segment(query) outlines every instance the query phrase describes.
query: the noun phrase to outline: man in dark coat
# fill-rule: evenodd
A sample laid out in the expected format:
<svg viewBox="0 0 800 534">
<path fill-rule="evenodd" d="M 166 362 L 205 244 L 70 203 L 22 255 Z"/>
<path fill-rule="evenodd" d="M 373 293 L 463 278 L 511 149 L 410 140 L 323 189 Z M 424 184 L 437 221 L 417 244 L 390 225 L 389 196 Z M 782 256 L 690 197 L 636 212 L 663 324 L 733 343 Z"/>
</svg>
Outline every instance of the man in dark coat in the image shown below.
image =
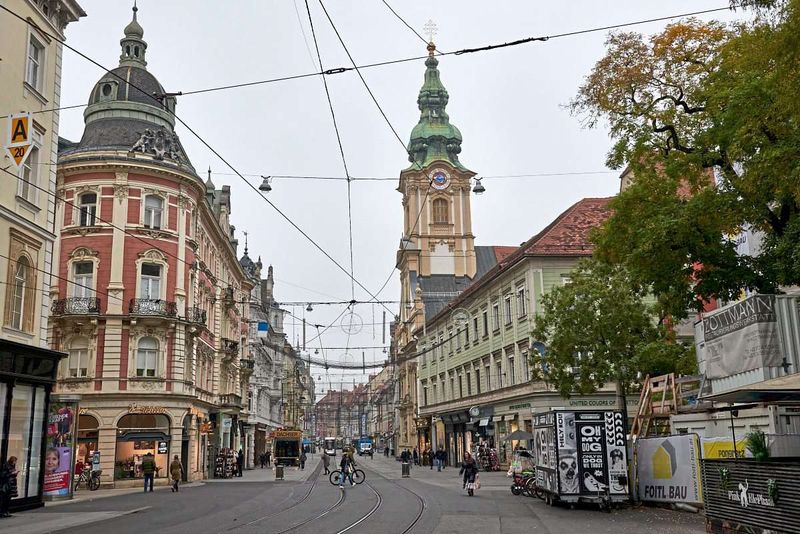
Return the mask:
<svg viewBox="0 0 800 534">
<path fill-rule="evenodd" d="M 237 475 L 238 477 L 242 477 L 243 468 L 244 464 L 244 456 L 243 451 L 244 450 L 240 449 L 237 456 L 236 460 L 237 466 Z"/>
<path fill-rule="evenodd" d="M 157 469 L 155 460 L 152 453 L 148 452 L 142 460 L 141 467 L 144 480 L 144 491 L 147 492 L 149 487 L 149 491 L 152 492 L 155 473 Z"/>
</svg>

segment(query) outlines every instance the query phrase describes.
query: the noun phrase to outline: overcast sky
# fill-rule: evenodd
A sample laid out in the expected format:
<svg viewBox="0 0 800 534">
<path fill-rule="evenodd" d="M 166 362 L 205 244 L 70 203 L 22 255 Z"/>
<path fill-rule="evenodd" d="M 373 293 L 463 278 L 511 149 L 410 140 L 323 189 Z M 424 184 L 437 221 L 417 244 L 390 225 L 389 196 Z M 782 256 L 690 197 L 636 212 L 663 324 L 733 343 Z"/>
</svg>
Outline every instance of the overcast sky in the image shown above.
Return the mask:
<svg viewBox="0 0 800 534">
<path fill-rule="evenodd" d="M 478 53 L 443 57 L 438 68 L 451 97 L 446 111 L 463 135 L 461 162 L 480 176 L 586 172 L 582 175 L 485 179 L 486 194 L 472 198 L 473 231 L 478 245 L 517 245 L 534 235 L 566 208 L 583 197 L 611 196 L 619 190 L 618 174 L 603 165 L 610 142 L 605 129 L 587 130 L 564 108 L 594 63 L 604 54 L 605 31 Z M 139 0 L 139 21 L 146 32 L 148 68 L 168 91 L 186 91 L 317 71 L 304 0 Z M 178 98 L 177 114 L 242 173 L 261 175 L 345 176 L 320 76 Z M 419 33 L 430 18 L 438 24 L 437 48 L 448 51 L 726 6 L 726 0 L 635 0 L 550 2 L 535 0 L 442 0 L 434 1 L 386 0 Z M 210 165 L 216 186 L 232 186 L 232 220 L 243 246 L 242 229 L 249 232 L 250 255 L 274 266 L 277 298 L 282 301 L 347 300 L 351 298 L 350 279 L 332 264 L 181 125 L 177 130 L 195 168 L 203 176 Z M 393 268 L 402 228 L 401 197 L 393 181 L 354 181 L 352 196 L 355 277 L 373 293 L 392 275 L 380 299 L 399 299 L 399 275 Z M 396 178 L 408 162 L 403 148 L 385 122 L 354 71 L 327 77 L 351 176 Z M 349 265 L 346 181 L 274 179 L 270 200 L 344 266 Z M 378 0 L 326 1 L 326 6 L 357 64 L 425 55 L 425 45 Z M 118 65 L 121 32 L 131 19 L 131 1 L 78 0 L 89 16 L 67 27 L 68 43 L 111 69 Z M 419 117 L 416 102 L 425 67 L 422 60 L 362 70 L 363 75 L 404 144 Z M 65 49 L 61 106 L 84 103 L 103 71 Z M 326 347 L 382 345 L 381 327 L 369 323 L 381 321 L 383 308 L 376 304 L 355 307 L 366 326 L 351 338 L 336 326 L 321 336 Z M 325 69 L 351 65 L 317 1 L 309 0 Z M 363 378 L 359 373 L 316 370 L 318 392 Z M 83 131 L 83 109 L 62 111 L 61 136 L 78 141 Z M 344 306 L 318 306 L 305 316 L 311 323 L 330 324 Z M 667 22 L 653 22 L 632 29 L 648 34 L 658 32 Z M 730 20 L 743 15 L 720 12 L 698 18 Z M 365 350 L 366 361 L 383 359 L 381 349 Z M 328 360 L 342 360 L 344 350 L 325 350 Z M 355 299 L 369 300 L 367 293 L 356 286 Z M 354 350 L 349 359 L 361 361 L 361 350 Z M 302 318 L 304 306 L 293 309 Z M 398 304 L 387 304 L 394 314 Z M 262 180 L 248 177 L 256 186 Z"/>
</svg>

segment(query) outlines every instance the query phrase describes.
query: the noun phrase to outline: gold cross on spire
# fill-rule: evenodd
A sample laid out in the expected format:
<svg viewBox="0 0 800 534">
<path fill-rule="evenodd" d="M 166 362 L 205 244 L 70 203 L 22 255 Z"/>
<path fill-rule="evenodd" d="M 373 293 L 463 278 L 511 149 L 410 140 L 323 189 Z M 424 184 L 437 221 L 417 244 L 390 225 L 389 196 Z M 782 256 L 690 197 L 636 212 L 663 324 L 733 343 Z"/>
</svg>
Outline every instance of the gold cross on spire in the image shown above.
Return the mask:
<svg viewBox="0 0 800 534">
<path fill-rule="evenodd" d="M 433 42 L 434 37 L 438 31 L 436 23 L 429 19 L 429 20 L 423 27 L 423 31 L 428 35 L 429 41 L 427 48 L 429 56 L 433 57 L 436 48 Z"/>
<path fill-rule="evenodd" d="M 428 34 L 429 42 L 433 42 L 433 38 L 438 32 L 438 28 L 435 22 L 429 19 L 423 27 L 424 34 Z"/>
</svg>

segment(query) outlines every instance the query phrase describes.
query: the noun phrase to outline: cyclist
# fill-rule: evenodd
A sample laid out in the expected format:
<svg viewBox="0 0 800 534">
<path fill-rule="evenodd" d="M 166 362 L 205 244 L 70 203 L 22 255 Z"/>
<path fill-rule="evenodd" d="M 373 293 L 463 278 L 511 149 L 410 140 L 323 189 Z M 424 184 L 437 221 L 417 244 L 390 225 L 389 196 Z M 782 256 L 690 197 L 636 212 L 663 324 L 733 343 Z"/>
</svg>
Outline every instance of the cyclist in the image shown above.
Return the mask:
<svg viewBox="0 0 800 534">
<path fill-rule="evenodd" d="M 348 453 L 343 454 L 342 459 L 340 463 L 341 474 L 339 480 L 339 487 L 344 488 L 345 477 L 349 478 L 351 486 L 355 486 L 355 483 L 353 479 L 353 472 L 355 467 L 355 463 L 352 457 L 352 452 L 348 450 Z"/>
</svg>

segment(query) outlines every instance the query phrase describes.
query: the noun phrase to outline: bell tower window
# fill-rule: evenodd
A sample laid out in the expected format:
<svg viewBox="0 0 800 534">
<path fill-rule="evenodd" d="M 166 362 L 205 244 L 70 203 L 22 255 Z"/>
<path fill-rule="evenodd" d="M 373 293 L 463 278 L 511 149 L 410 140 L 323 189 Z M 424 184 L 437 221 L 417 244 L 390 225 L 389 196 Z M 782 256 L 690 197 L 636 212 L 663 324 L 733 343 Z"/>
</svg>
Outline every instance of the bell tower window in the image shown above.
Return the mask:
<svg viewBox="0 0 800 534">
<path fill-rule="evenodd" d="M 434 224 L 447 224 L 449 221 L 449 212 L 448 201 L 442 198 L 438 198 L 433 201 L 433 218 Z"/>
</svg>

